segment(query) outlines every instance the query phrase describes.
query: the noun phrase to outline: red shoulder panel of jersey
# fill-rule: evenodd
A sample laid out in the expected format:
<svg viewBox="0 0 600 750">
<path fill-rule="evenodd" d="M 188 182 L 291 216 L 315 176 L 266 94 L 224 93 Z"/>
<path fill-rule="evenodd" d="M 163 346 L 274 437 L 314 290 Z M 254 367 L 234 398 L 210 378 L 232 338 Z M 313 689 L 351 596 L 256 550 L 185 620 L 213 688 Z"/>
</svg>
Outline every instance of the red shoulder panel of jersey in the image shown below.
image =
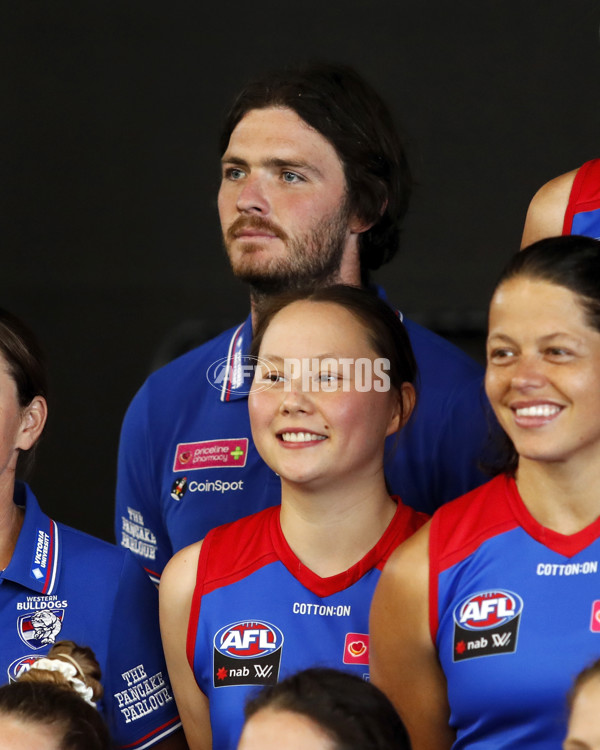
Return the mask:
<svg viewBox="0 0 600 750">
<path fill-rule="evenodd" d="M 430 516 L 422 512 L 417 511 L 403 504 L 400 498 L 396 496 L 392 496 L 398 505 L 398 509 L 389 528 L 390 532 L 389 537 L 383 536 L 380 542 L 381 546 L 381 559 L 375 566 L 381 571 L 392 553 L 399 545 L 411 536 L 426 523 L 430 520 Z"/>
<path fill-rule="evenodd" d="M 277 559 L 271 543 L 270 527 L 276 521 L 278 525 L 279 506 L 274 506 L 249 516 L 211 530 L 203 540 L 198 562 L 196 581 L 192 599 L 188 625 L 186 650 L 189 663 L 193 669 L 194 647 L 202 597 L 215 589 L 242 579 L 261 567 Z"/>
<path fill-rule="evenodd" d="M 517 527 L 519 524 L 509 502 L 509 489 L 514 480 L 504 475 L 499 475 L 482 486 L 443 506 L 434 514 L 430 528 L 429 543 L 429 610 L 431 635 L 434 643 L 438 625 L 438 578 L 440 573 L 469 556 L 485 541 L 497 535 Z"/>
<path fill-rule="evenodd" d="M 202 584 L 202 594 L 207 594 L 217 588 L 228 585 L 248 576 L 254 571 L 276 558 L 272 543 L 270 530 L 273 524 L 278 522 L 280 507 L 275 506 L 211 530 L 204 539 L 199 559 L 197 585 Z"/>
<path fill-rule="evenodd" d="M 571 233 L 573 218 L 576 213 L 592 210 L 600 207 L 600 159 L 595 159 L 587 162 L 580 167 L 574 179 L 565 214 L 563 226 L 563 235 L 567 235 Z"/>
</svg>

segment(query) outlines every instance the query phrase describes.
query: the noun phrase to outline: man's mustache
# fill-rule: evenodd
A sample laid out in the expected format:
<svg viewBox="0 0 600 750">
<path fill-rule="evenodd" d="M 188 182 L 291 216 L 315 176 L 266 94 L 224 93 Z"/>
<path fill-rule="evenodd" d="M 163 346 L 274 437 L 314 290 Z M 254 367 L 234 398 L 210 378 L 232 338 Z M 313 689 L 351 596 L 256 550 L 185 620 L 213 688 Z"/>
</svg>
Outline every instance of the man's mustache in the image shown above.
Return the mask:
<svg viewBox="0 0 600 750">
<path fill-rule="evenodd" d="M 266 219 L 259 216 L 239 216 L 227 230 L 226 234 L 227 240 L 234 240 L 244 229 L 252 229 L 266 232 L 275 236 L 283 241 L 287 241 L 287 234 L 280 227 Z"/>
</svg>

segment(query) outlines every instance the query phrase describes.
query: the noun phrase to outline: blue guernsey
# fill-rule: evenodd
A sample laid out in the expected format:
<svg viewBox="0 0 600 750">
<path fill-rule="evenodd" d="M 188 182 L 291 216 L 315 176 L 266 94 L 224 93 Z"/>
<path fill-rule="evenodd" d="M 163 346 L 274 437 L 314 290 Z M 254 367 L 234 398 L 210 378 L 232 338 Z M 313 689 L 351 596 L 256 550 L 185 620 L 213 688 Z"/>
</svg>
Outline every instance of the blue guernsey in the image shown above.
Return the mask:
<svg viewBox="0 0 600 750">
<path fill-rule="evenodd" d="M 274 683 L 299 670 L 315 665 L 347 670 L 368 679 L 369 648 L 368 627 L 369 608 L 381 568 L 393 550 L 425 522 L 425 516 L 399 504 L 395 515 L 377 545 L 350 569 L 329 578 L 321 578 L 304 566 L 291 550 L 281 531 L 278 506 L 209 532 L 202 545 L 188 631 L 187 655 L 199 686 L 209 699 L 213 745 L 213 750 L 235 750 L 243 722 L 243 709 L 246 698 L 261 686 Z"/>
<path fill-rule="evenodd" d="M 38 658 L 45 656 L 55 641 L 67 639 L 92 648 L 101 667 L 104 696 L 98 707 L 107 722 L 117 747 L 142 750 L 165 738 L 181 726 L 167 674 L 160 639 L 157 617 L 157 591 L 133 556 L 107 543 L 53 521 L 43 514 L 29 487 L 18 483 L 14 501 L 25 508 L 24 522 L 10 564 L 0 574 L 0 606 L 3 624 L 0 645 L 0 666 L 5 682 L 16 678 L 20 672 Z"/>
<path fill-rule="evenodd" d="M 543 527 L 529 514 L 513 480 L 501 475 L 484 486 L 443 507 L 434 515 L 430 531 L 430 610 L 432 634 L 447 681 L 452 725 L 458 734 L 454 749 L 484 750 L 560 750 L 566 733 L 567 693 L 579 671 L 600 656 L 600 519 L 576 534 L 566 536 Z"/>
</svg>

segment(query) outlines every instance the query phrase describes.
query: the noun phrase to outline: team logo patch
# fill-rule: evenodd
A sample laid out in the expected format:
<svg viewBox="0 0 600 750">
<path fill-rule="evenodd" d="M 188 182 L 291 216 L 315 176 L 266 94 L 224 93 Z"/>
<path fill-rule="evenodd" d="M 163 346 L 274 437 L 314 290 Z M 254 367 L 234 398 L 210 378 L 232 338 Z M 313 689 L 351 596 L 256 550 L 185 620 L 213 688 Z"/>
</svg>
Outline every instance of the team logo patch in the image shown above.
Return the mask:
<svg viewBox="0 0 600 750">
<path fill-rule="evenodd" d="M 590 631 L 596 633 L 600 632 L 600 600 L 595 600 L 592 605 L 592 609 L 590 625 Z"/>
<path fill-rule="evenodd" d="M 186 471 L 206 469 L 232 467 L 243 468 L 246 464 L 248 449 L 248 438 L 231 438 L 189 443 L 181 443 L 177 445 L 174 462 L 173 471 Z"/>
<path fill-rule="evenodd" d="M 276 382 L 265 378 L 262 383 L 253 381 L 256 368 L 277 372 L 275 365 L 265 358 L 248 355 L 243 355 L 238 349 L 231 359 L 227 357 L 219 359 L 211 364 L 206 371 L 206 377 L 209 384 L 214 388 L 222 393 L 231 389 L 240 395 L 248 395 L 254 385 L 255 392 L 263 391 L 274 386 Z"/>
<path fill-rule="evenodd" d="M 472 595 L 462 600 L 454 610 L 454 633 L 453 658 L 454 662 L 477 657 L 516 652 L 518 632 L 523 603 L 521 597 L 514 593 L 504 590 L 490 590 Z"/>
<path fill-rule="evenodd" d="M 187 490 L 187 478 L 186 476 L 176 479 L 172 486 L 170 495 L 174 500 L 179 501 L 183 498 Z"/>
<path fill-rule="evenodd" d="M 284 637 L 282 631 L 272 624 L 261 621 L 243 621 L 228 625 L 217 632 L 214 638 L 213 678 L 215 687 L 238 685 L 258 685 L 275 684 L 278 680 L 281 656 Z"/>
<path fill-rule="evenodd" d="M 18 633 L 21 639 L 28 647 L 36 650 L 48 645 L 54 644 L 61 630 L 64 617 L 64 609 L 46 609 L 31 613 L 18 617 L 17 622 L 17 627 Z"/>
<path fill-rule="evenodd" d="M 31 655 L 23 657 L 17 659 L 10 664 L 7 670 L 8 682 L 15 682 L 21 675 L 30 669 L 40 656 Z"/>
<path fill-rule="evenodd" d="M 343 662 L 346 664 L 352 664 L 369 665 L 369 636 L 365 634 L 351 633 L 347 633 L 345 640 Z"/>
</svg>

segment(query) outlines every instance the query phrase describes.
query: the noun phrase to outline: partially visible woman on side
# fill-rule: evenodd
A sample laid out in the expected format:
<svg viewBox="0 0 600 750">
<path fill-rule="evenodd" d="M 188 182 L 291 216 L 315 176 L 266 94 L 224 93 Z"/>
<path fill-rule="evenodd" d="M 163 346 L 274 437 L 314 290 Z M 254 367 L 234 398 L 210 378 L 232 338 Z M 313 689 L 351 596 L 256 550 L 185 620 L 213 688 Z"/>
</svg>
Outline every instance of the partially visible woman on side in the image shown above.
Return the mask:
<svg viewBox="0 0 600 750">
<path fill-rule="evenodd" d="M 96 707 L 96 702 L 102 697 L 103 689 L 100 683 L 100 668 L 90 648 L 78 646 L 71 641 L 60 641 L 53 646 L 46 657 L 35 660 L 21 673 L 16 682 L 0 687 L 0 743 L 3 750 L 110 750 L 114 747 L 107 727 Z"/>
<path fill-rule="evenodd" d="M 542 239 L 559 235 L 577 234 L 596 238 L 600 237 L 600 159 L 592 159 L 578 168 L 554 178 L 542 186 L 532 198 L 528 210 L 521 243 L 522 248 Z"/>
<path fill-rule="evenodd" d="M 567 735 L 563 744 L 563 750 L 600 750 L 600 658 L 579 673 L 569 694 L 569 718 Z"/>
<path fill-rule="evenodd" d="M 56 522 L 44 514 L 28 484 L 16 480 L 17 463 L 34 448 L 43 431 L 48 412 L 45 361 L 34 335 L 20 320 L 0 308 L 0 672 L 6 680 L 15 679 L 35 658 L 45 655 L 57 640 L 68 639 L 91 646 L 101 667 L 104 696 L 97 705 L 106 720 L 117 747 L 178 750 L 186 747 L 166 671 L 159 634 L 157 592 L 132 554 Z"/>
<path fill-rule="evenodd" d="M 574 676 L 599 653 L 598 565 L 600 541 L 600 242 L 582 236 L 567 236 L 539 241 L 513 257 L 500 279 L 491 301 L 487 347 L 486 393 L 507 438 L 504 468 L 491 482 L 440 509 L 431 521 L 391 557 L 374 596 L 371 618 L 372 679 L 387 693 L 405 721 L 415 750 L 509 748 L 528 750 L 559 750 L 565 735 L 564 702 Z"/>
<path fill-rule="evenodd" d="M 299 672 L 272 686 L 266 687 L 245 706 L 246 719 L 237 750 L 410 750 L 408 736 L 400 718 L 387 697 L 370 682 L 350 673 L 324 668 L 313 668 Z"/>
</svg>

